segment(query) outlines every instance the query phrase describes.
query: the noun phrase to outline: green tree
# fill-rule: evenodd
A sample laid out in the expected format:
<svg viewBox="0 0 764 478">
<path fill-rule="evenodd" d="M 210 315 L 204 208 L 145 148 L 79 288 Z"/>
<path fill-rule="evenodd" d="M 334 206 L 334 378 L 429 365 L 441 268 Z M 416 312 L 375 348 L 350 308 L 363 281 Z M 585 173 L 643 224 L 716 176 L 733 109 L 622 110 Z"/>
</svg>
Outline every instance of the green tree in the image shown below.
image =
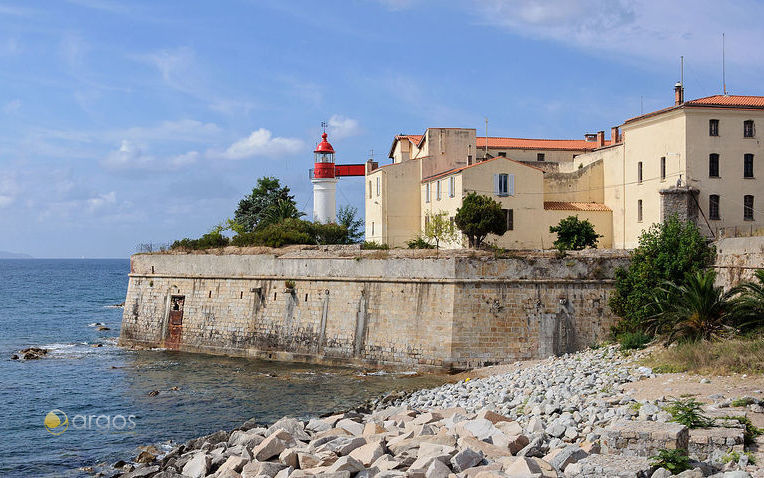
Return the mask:
<svg viewBox="0 0 764 478">
<path fill-rule="evenodd" d="M 682 285 L 671 282 L 665 282 L 658 304 L 659 311 L 654 317 L 657 323 L 656 332 L 667 334 L 666 345 L 676 341 L 690 341 L 719 339 L 734 329 L 728 324 L 732 321 L 731 291 L 725 293 L 723 288 L 714 285 L 716 274 L 713 270 L 706 270 L 686 274 Z"/>
<path fill-rule="evenodd" d="M 554 243 L 555 248 L 561 251 L 568 250 L 581 250 L 587 247 L 597 248 L 598 239 L 602 236 L 596 233 L 593 225 L 587 220 L 579 220 L 577 216 L 570 216 L 561 220 L 557 226 L 550 226 L 548 230 L 552 233 L 557 233 L 557 239 Z"/>
<path fill-rule="evenodd" d="M 245 232 L 250 232 L 260 227 L 289 217 L 294 218 L 301 218 L 305 214 L 297 210 L 297 206 L 294 200 L 294 196 L 289 194 L 290 190 L 287 186 L 282 187 L 279 180 L 273 177 L 261 177 L 257 182 L 250 195 L 244 197 L 240 202 L 234 216 L 234 221 L 242 227 Z"/>
<path fill-rule="evenodd" d="M 427 210 L 424 232 L 423 232 L 426 239 L 435 242 L 435 248 L 439 249 L 440 242 L 454 242 L 457 238 L 457 231 L 454 223 L 448 217 L 447 212 L 433 213 Z"/>
<path fill-rule="evenodd" d="M 457 209 L 457 213 L 455 217 L 455 224 L 460 231 L 467 236 L 469 247 L 476 248 L 480 246 L 488 234 L 503 235 L 506 231 L 506 220 L 505 215 L 499 203 L 489 197 L 472 192 L 467 195 L 463 200 L 462 206 Z"/>
<path fill-rule="evenodd" d="M 357 217 L 358 211 L 356 207 L 347 204 L 346 206 L 340 207 L 337 213 L 337 224 L 344 226 L 347 230 L 347 244 L 354 244 L 360 242 L 364 235 L 363 228 L 364 223 L 363 219 Z"/>
<path fill-rule="evenodd" d="M 613 332 L 645 330 L 645 319 L 657 313 L 655 292 L 666 280 L 682 286 L 686 274 L 706 269 L 713 263 L 715 256 L 715 249 L 707 244 L 707 240 L 700 232 L 696 225 L 690 222 L 681 222 L 674 216 L 664 222 L 654 224 L 640 236 L 638 247 L 632 251 L 629 268 L 619 268 L 616 272 L 615 290 L 609 302 L 610 306 L 614 313 L 623 319 Z"/>
<path fill-rule="evenodd" d="M 755 273 L 755 280 L 744 282 L 732 289 L 732 293 L 737 295 L 733 301 L 733 314 L 736 326 L 742 331 L 761 328 L 764 327 L 764 269 L 758 269 Z"/>
</svg>

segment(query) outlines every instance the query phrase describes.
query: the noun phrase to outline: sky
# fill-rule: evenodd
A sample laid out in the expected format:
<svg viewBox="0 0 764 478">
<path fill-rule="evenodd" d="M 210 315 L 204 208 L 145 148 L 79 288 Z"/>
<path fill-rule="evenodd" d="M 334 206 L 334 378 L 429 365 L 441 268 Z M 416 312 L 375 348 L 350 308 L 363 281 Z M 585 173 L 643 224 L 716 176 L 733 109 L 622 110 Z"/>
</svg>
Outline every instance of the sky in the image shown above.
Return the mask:
<svg viewBox="0 0 764 478">
<path fill-rule="evenodd" d="M 339 163 L 362 163 L 372 156 L 383 165 L 395 134 L 420 134 L 428 127 L 466 127 L 485 135 L 485 118 L 490 136 L 545 138 L 583 138 L 584 133 L 610 129 L 630 117 L 670 105 L 683 54 L 686 98 L 692 99 L 722 92 L 722 33 L 726 34 L 726 80 L 730 94 L 764 95 L 764 1 L 477 0 L 286 0 L 172 1 L 59 0 L 0 2 L 0 249 L 45 258 L 128 257 L 140 243 L 166 243 L 182 237 L 197 237 L 232 215 L 240 199 L 251 191 L 260 176 L 276 176 L 294 192 L 299 207 L 311 216 L 313 188 L 307 176 L 324 121 Z M 363 215 L 363 178 L 342 178 L 338 184 L 337 205 L 354 205 Z"/>
</svg>

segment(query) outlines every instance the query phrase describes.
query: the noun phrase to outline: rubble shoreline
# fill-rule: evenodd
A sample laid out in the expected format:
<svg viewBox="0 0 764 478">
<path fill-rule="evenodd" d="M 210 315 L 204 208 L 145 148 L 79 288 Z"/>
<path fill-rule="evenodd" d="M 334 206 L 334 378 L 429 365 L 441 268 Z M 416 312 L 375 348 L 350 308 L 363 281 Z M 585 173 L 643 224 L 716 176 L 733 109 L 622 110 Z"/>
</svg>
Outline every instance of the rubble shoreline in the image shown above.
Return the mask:
<svg viewBox="0 0 764 478">
<path fill-rule="evenodd" d="M 143 451 L 134 463 L 117 462 L 109 476 L 172 478 L 188 477 L 245 478 L 300 478 L 310 476 L 333 478 L 371 478 L 406 477 L 422 478 L 557 477 L 645 477 L 664 478 L 672 474 L 650 459 L 662 450 L 688 450 L 689 469 L 675 476 L 729 478 L 764 477 L 764 469 L 752 462 L 759 457 L 756 442 L 745 444 L 745 424 L 727 417 L 724 409 L 732 399 L 719 394 L 702 411 L 714 420 L 710 428 L 689 430 L 664 409 L 671 398 L 638 401 L 630 396 L 628 384 L 655 375 L 651 369 L 639 365 L 640 352 L 626 356 L 613 346 L 548 359 L 535 364 L 480 379 L 467 379 L 411 393 L 388 394 L 353 410 L 303 421 L 287 416 L 266 427 L 251 419 L 233 431 L 220 431 L 185 442 L 163 455 Z M 744 413 L 761 413 L 762 397 L 745 397 L 750 406 Z"/>
</svg>

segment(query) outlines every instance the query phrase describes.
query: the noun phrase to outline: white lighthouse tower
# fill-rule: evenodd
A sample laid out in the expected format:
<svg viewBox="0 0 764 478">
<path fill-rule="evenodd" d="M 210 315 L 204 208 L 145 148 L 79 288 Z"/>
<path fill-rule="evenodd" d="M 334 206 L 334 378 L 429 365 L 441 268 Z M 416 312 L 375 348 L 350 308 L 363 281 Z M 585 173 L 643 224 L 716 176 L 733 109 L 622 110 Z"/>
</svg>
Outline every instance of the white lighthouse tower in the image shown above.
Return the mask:
<svg viewBox="0 0 764 478">
<path fill-rule="evenodd" d="M 336 187 L 337 181 L 335 163 L 335 151 L 331 145 L 327 140 L 327 135 L 325 131 L 322 135 L 322 141 L 319 143 L 314 152 L 314 170 L 311 179 L 313 186 L 313 221 L 323 223 L 336 222 Z"/>
</svg>

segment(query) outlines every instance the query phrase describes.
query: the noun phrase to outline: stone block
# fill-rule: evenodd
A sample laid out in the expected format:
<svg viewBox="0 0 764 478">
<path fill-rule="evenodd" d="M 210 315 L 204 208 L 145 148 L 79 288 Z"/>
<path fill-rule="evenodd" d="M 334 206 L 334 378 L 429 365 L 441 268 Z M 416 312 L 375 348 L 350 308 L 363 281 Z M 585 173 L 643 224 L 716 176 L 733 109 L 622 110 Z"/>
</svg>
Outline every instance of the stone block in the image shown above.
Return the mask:
<svg viewBox="0 0 764 478">
<path fill-rule="evenodd" d="M 686 426 L 676 423 L 667 423 L 648 421 L 617 421 L 604 429 L 601 439 L 602 454 L 620 454 L 632 456 L 648 457 L 653 456 L 661 449 L 688 449 L 689 441 L 689 430 Z"/>
<path fill-rule="evenodd" d="M 732 450 L 740 452 L 744 450 L 744 428 L 729 428 L 715 427 L 706 429 L 693 429 L 689 431 L 689 442 L 688 451 L 690 456 L 700 461 L 705 461 L 714 450 Z"/>
</svg>

